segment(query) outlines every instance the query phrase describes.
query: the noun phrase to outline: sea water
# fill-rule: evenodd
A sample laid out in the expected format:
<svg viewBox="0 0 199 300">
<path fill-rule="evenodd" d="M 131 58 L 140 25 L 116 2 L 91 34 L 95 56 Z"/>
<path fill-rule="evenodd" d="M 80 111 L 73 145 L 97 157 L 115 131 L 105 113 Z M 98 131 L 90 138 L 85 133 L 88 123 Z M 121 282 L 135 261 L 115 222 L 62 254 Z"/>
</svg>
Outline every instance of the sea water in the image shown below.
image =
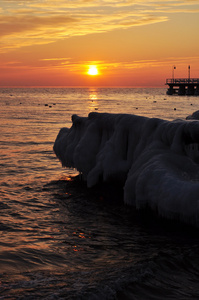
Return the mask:
<svg viewBox="0 0 199 300">
<path fill-rule="evenodd" d="M 89 189 L 80 179 L 76 170 L 63 168 L 53 152 L 53 144 L 61 127 L 71 127 L 71 116 L 75 114 L 86 116 L 91 112 L 125 113 L 143 116 L 163 118 L 167 120 L 182 119 L 199 109 L 198 97 L 178 96 L 166 96 L 166 89 L 102 88 L 0 88 L 0 116 L 1 120 L 0 193 L 0 299 L 199 299 L 199 260 L 198 247 L 199 243 L 198 230 L 177 222 L 163 220 L 148 211 L 140 212 L 123 204 L 121 191 L 114 185 L 110 187 L 102 186 Z"/>
</svg>

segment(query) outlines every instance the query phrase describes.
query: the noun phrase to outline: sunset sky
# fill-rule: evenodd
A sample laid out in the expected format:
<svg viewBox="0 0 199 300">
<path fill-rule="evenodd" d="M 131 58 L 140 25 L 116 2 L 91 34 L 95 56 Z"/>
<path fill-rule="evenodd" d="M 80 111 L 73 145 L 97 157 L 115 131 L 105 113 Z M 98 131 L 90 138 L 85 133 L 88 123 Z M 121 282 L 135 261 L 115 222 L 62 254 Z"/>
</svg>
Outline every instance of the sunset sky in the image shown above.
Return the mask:
<svg viewBox="0 0 199 300">
<path fill-rule="evenodd" d="M 176 66 L 175 77 L 188 77 L 188 65 L 191 65 L 191 77 L 199 78 L 199 0 L 152 1 L 132 0 L 57 0 L 1 0 L 0 13 L 0 36 L 1 40 L 0 55 L 0 86 L 127 86 L 142 87 L 164 86 L 166 78 L 172 77 L 172 66 Z M 89 73 L 89 65 L 96 66 L 98 73 L 93 75 Z"/>
</svg>

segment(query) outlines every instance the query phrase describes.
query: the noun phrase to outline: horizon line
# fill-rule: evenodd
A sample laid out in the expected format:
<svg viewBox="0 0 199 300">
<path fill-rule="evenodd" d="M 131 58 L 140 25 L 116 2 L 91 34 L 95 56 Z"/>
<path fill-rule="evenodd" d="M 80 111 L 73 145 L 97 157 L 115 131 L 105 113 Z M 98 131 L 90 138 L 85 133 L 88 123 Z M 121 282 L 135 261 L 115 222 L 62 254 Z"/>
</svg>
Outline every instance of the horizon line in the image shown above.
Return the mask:
<svg viewBox="0 0 199 300">
<path fill-rule="evenodd" d="M 28 85 L 24 86 L 18 86 L 13 85 L 9 86 L 5 85 L 6 86 L 0 86 L 0 90 L 2 88 L 97 88 L 95 89 L 100 88 L 166 88 L 164 83 L 164 85 L 152 86 L 130 86 L 132 85 L 124 86 L 126 85 L 122 86 L 90 86 L 91 85 L 85 86 L 73 86 L 75 85 L 67 86 L 57 86 L 59 85 L 53 86 L 48 85 L 40 86 L 37 85 L 35 86 Z"/>
</svg>

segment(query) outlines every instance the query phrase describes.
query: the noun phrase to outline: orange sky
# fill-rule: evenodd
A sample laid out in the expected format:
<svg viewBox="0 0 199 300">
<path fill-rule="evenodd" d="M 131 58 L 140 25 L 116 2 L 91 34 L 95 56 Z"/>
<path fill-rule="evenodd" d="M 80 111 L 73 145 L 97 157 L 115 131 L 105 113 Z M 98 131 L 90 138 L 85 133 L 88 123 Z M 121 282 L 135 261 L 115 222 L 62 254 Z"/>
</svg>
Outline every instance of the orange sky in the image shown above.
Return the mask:
<svg viewBox="0 0 199 300">
<path fill-rule="evenodd" d="M 152 1 L 132 0 L 58 0 L 33 0 L 29 1 L 13 0 L 1 0 L 0 15 L 0 35 L 1 39 L 0 56 L 0 86 L 144 86 L 164 86 L 165 79 L 172 76 L 172 65 L 176 66 L 175 77 L 188 77 L 188 65 L 191 65 L 191 77 L 199 77 L 199 40 L 198 36 L 199 22 L 199 0 Z M 89 65 L 97 65 L 100 75 L 92 76 L 87 74 Z"/>
</svg>

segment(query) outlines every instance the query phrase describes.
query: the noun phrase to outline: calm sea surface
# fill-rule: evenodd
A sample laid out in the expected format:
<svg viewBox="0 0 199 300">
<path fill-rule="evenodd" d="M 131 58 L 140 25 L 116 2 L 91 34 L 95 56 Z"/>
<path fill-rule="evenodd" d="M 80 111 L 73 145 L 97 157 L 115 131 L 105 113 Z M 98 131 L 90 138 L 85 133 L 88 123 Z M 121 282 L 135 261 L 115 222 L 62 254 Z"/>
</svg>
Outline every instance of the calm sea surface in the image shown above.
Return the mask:
<svg viewBox="0 0 199 300">
<path fill-rule="evenodd" d="M 71 126 L 71 114 L 87 116 L 89 112 L 127 113 L 172 120 L 178 118 L 183 118 L 199 109 L 199 97 L 166 96 L 166 89 L 94 88 L 50 88 L 12 89 L 0 88 L 0 146 L 1 150 L 0 165 L 0 299 L 199 299 L 199 239 L 197 230 L 159 220 L 147 213 L 141 213 L 123 205 L 121 196 L 114 186 L 108 193 L 102 188 L 88 189 L 78 178 L 71 180 L 71 176 L 78 175 L 74 169 L 63 169 L 52 151 L 53 145 L 60 128 Z"/>
</svg>

